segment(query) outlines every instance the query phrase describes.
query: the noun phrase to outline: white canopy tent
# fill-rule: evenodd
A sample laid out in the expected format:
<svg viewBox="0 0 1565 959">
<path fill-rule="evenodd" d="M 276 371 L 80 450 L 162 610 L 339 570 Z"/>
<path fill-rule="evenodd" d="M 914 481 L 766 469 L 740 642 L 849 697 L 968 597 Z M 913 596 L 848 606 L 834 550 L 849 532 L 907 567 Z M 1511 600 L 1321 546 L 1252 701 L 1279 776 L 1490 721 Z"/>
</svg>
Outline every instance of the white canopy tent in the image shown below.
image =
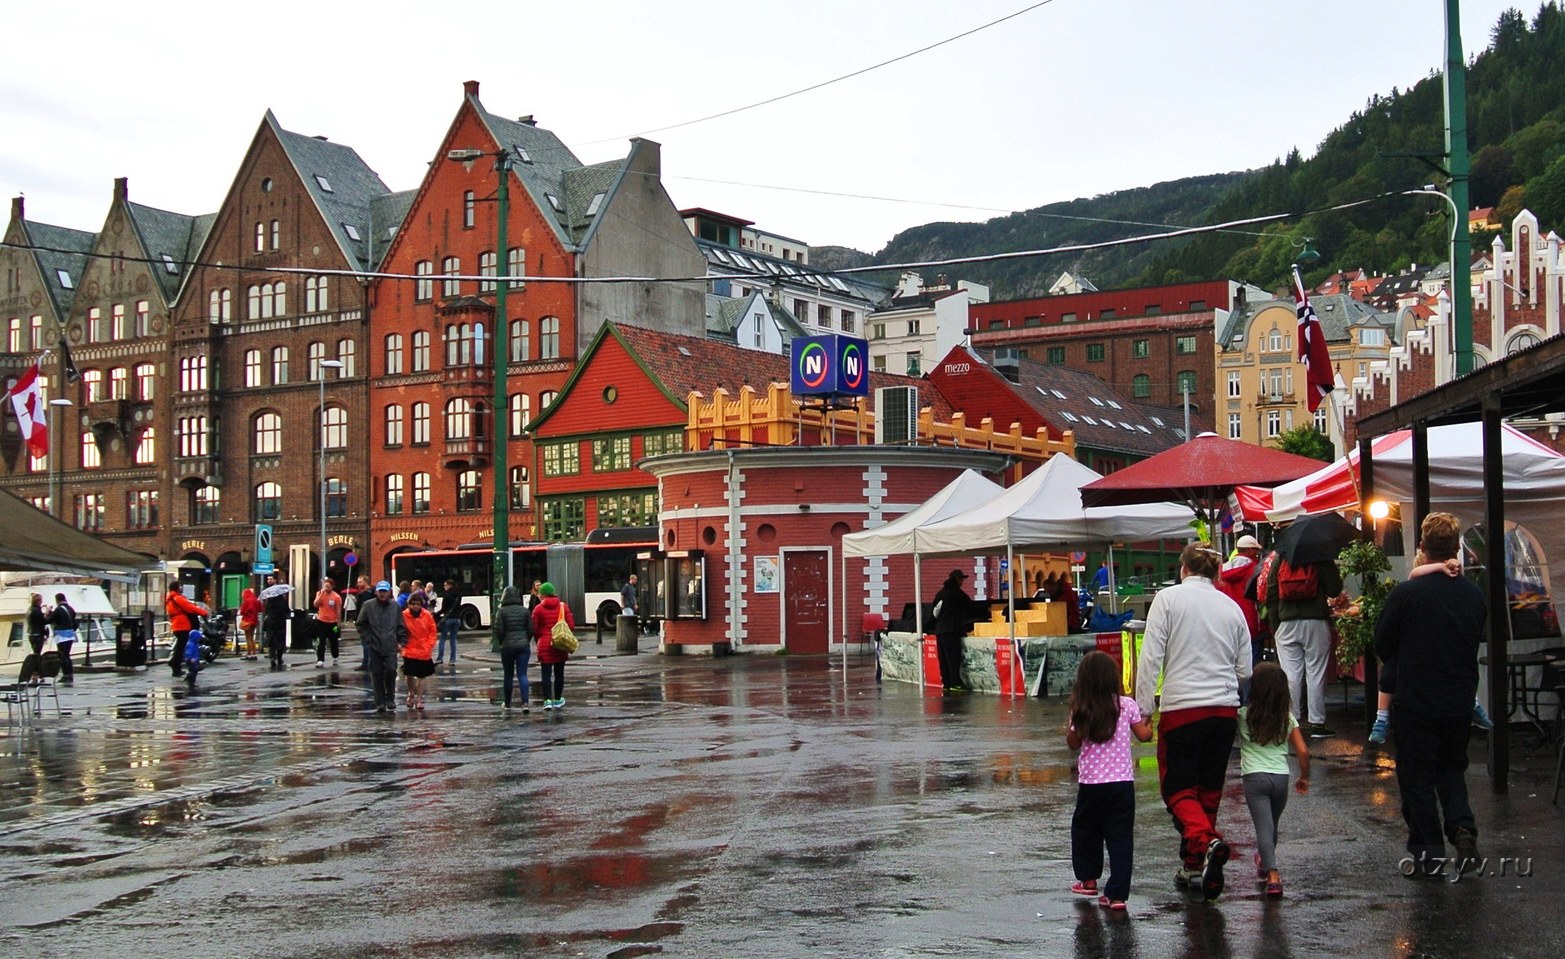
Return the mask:
<svg viewBox="0 0 1565 959">
<path fill-rule="evenodd" d="M 981 552 L 1005 547 L 1008 568 L 1014 568 L 1014 550 L 1096 545 L 1112 547 L 1117 542 L 1189 537 L 1192 514 L 1188 506 L 1171 503 L 1146 504 L 1122 507 L 1083 508 L 1080 487 L 1102 476 L 1067 456 L 1058 454 L 1019 483 L 966 510 L 936 516 L 952 501 L 950 496 L 912 527 L 910 537 L 899 532 L 873 540 L 870 536 L 891 526 L 843 536 L 844 556 L 912 554 L 914 559 L 915 631 L 922 636 L 922 603 L 921 560 L 923 556 Z M 1014 591 L 1008 591 L 1010 618 L 1014 628 Z M 949 486 L 929 502 L 945 496 Z"/>
</svg>

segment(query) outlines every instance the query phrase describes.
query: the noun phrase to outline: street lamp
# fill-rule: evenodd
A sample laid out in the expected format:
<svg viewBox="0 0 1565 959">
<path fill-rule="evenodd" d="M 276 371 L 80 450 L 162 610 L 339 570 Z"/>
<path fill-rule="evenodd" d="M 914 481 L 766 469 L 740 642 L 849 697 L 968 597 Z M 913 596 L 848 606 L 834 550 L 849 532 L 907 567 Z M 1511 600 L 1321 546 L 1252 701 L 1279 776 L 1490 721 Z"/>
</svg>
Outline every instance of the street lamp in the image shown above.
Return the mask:
<svg viewBox="0 0 1565 959">
<path fill-rule="evenodd" d="M 63 436 L 50 451 L 48 457 L 48 465 L 50 472 L 50 511 L 52 516 L 57 519 L 61 517 L 61 509 L 59 505 L 59 468 L 58 459 L 63 453 Z M 53 419 L 60 420 L 66 415 L 64 409 L 73 406 L 72 400 L 65 398 L 57 398 L 49 400 L 49 405 L 55 407 Z M 61 427 L 55 431 L 59 433 L 64 428 Z"/>
<path fill-rule="evenodd" d="M 450 150 L 446 156 L 449 161 L 462 163 L 469 171 L 477 159 L 486 156 L 494 157 L 498 181 L 496 194 L 497 214 L 496 290 L 494 320 L 492 422 L 493 452 L 493 563 L 491 609 L 498 609 L 500 596 L 504 588 L 510 585 L 509 542 L 508 423 L 509 322 L 507 312 L 510 264 L 507 233 L 509 210 L 509 175 L 512 168 L 512 158 L 509 149 L 490 152 L 470 148 Z"/>
<path fill-rule="evenodd" d="M 326 467 L 327 425 L 325 399 L 325 385 L 328 369 L 340 370 L 345 366 L 342 360 L 322 359 L 317 362 L 317 372 L 320 400 L 319 414 L 320 420 L 319 480 L 320 484 L 320 538 L 322 566 L 320 578 L 323 582 L 327 575 L 328 564 L 326 520 L 327 514 L 327 488 Z"/>
</svg>

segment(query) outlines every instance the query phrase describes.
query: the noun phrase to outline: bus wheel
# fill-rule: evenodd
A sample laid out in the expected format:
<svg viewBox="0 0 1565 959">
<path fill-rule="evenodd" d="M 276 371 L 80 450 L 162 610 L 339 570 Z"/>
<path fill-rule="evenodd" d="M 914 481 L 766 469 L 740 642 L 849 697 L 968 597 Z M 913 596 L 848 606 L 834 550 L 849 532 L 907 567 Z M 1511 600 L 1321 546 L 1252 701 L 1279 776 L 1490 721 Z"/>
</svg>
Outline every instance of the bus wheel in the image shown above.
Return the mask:
<svg viewBox="0 0 1565 959">
<path fill-rule="evenodd" d="M 461 623 L 463 628 L 469 630 L 476 630 L 481 628 L 482 624 L 479 612 L 474 606 L 469 605 L 465 605 L 460 609 Z"/>
<path fill-rule="evenodd" d="M 599 629 L 612 633 L 617 629 L 617 619 L 621 611 L 619 604 L 611 600 L 600 605 L 597 612 L 597 621 Z"/>
</svg>

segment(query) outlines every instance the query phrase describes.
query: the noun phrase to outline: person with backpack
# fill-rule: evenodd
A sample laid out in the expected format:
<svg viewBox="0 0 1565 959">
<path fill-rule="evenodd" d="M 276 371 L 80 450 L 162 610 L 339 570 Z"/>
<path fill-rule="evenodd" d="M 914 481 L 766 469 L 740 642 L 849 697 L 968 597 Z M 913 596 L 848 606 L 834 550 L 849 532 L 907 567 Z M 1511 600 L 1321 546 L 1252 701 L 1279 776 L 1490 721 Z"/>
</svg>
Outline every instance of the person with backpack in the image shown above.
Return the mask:
<svg viewBox="0 0 1565 959">
<path fill-rule="evenodd" d="M 1258 592 L 1258 600 L 1266 608 L 1266 620 L 1273 630 L 1278 661 L 1288 678 L 1291 698 L 1295 714 L 1311 738 L 1325 738 L 1337 734 L 1325 724 L 1325 691 L 1327 667 L 1331 651 L 1331 600 L 1343 592 L 1343 581 L 1335 562 L 1325 561 L 1294 565 L 1274 552 L 1267 560 L 1263 572 L 1264 594 Z"/>
<path fill-rule="evenodd" d="M 74 675 L 71 657 L 71 649 L 77 637 L 78 622 L 76 612 L 69 604 L 64 593 L 56 593 L 55 605 L 49 614 L 48 620 L 52 636 L 59 653 L 61 668 L 60 684 L 67 686 L 73 685 Z"/>
<path fill-rule="evenodd" d="M 540 666 L 540 684 L 546 710 L 558 710 L 564 708 L 565 700 L 563 695 L 564 667 L 570 653 L 554 644 L 553 635 L 555 624 L 562 621 L 572 630 L 576 627 L 569 607 L 561 602 L 552 583 L 544 582 L 539 587 L 540 601 L 532 611 L 532 634 L 537 637 L 538 655 Z"/>
</svg>

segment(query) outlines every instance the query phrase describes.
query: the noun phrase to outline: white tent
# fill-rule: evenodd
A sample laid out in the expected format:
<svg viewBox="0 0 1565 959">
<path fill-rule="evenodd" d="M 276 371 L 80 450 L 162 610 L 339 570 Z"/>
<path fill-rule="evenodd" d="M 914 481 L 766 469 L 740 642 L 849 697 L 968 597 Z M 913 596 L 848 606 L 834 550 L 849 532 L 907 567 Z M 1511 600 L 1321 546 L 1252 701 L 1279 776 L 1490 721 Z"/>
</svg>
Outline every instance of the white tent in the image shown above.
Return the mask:
<svg viewBox="0 0 1565 959">
<path fill-rule="evenodd" d="M 903 555 L 913 551 L 915 531 L 920 527 L 969 510 L 1002 494 L 1005 489 L 972 469 L 967 469 L 927 501 L 893 521 L 881 526 L 842 536 L 843 556 L 874 556 Z"/>
</svg>

